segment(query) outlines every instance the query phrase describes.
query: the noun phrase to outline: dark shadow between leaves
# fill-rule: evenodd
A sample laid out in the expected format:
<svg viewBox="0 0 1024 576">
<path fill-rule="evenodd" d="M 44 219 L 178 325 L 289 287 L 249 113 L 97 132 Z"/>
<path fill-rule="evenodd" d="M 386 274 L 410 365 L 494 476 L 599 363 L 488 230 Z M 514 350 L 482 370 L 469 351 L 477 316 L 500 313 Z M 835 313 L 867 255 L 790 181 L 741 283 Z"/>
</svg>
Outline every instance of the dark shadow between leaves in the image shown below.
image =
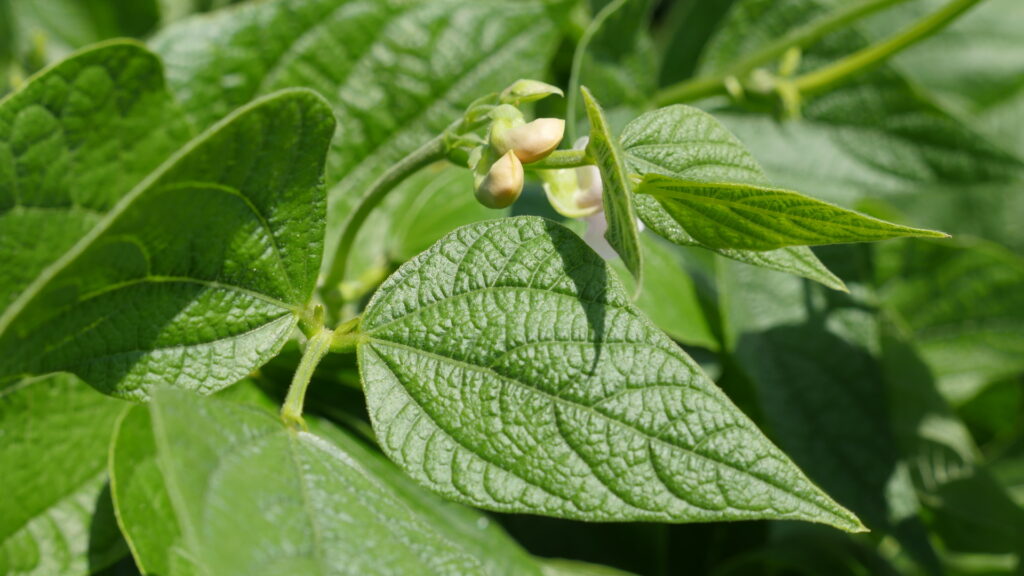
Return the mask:
<svg viewBox="0 0 1024 576">
<path fill-rule="evenodd" d="M 555 249 L 559 254 L 564 273 L 572 282 L 585 314 L 594 346 L 594 357 L 587 374 L 589 376 L 596 374 L 603 350 L 603 342 L 605 338 L 607 309 L 605 302 L 610 282 L 616 281 L 611 278 L 610 270 L 600 257 L 587 246 L 588 257 L 581 261 L 579 249 L 582 240 L 566 228 L 552 221 L 545 221 L 545 229 Z M 600 260 L 600 265 L 595 265 L 597 260 Z"/>
<path fill-rule="evenodd" d="M 105 485 L 95 501 L 94 510 L 89 527 L 88 554 L 89 573 L 93 574 L 111 566 L 129 554 L 129 549 L 121 534 L 115 518 L 109 480 Z"/>
</svg>

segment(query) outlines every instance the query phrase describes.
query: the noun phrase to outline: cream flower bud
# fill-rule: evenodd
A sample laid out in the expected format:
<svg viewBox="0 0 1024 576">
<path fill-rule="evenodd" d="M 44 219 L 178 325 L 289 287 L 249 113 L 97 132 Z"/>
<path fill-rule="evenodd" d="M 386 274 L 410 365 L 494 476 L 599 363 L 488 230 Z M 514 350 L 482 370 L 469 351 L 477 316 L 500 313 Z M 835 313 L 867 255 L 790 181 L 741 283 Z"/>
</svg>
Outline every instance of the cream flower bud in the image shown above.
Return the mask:
<svg viewBox="0 0 1024 576">
<path fill-rule="evenodd" d="M 512 150 L 522 163 L 532 163 L 543 159 L 556 149 L 561 142 L 564 134 L 565 121 L 557 118 L 540 118 L 531 122 L 509 128 L 504 130 L 492 132 L 492 144 L 499 154 Z"/>
<path fill-rule="evenodd" d="M 513 152 L 509 151 L 492 164 L 487 174 L 476 187 L 475 195 L 479 202 L 487 207 L 497 209 L 508 207 L 516 201 L 522 192 L 524 181 L 524 170 L 521 162 Z"/>
</svg>

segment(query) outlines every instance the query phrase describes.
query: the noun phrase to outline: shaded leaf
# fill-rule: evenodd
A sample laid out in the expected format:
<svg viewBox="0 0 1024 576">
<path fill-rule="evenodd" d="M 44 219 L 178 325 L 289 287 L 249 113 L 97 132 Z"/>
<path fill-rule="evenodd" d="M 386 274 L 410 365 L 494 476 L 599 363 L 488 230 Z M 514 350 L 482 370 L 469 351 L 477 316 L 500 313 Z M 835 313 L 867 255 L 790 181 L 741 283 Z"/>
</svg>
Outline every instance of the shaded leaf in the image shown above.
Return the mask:
<svg viewBox="0 0 1024 576">
<path fill-rule="evenodd" d="M 617 141 L 611 133 L 602 109 L 586 87 L 581 87 L 584 105 L 590 124 L 590 133 L 586 154 L 592 158 L 600 172 L 603 187 L 602 202 L 608 227 L 604 235 L 609 244 L 622 259 L 626 267 L 642 286 L 642 254 L 639 243 L 639 234 L 633 202 L 633 185 L 628 176 Z"/>
<path fill-rule="evenodd" d="M 958 403 L 972 396 L 983 386 L 996 380 L 1024 372 L 1024 259 L 996 245 L 978 240 L 963 239 L 953 243 L 918 242 L 889 245 L 882 252 L 883 293 L 885 305 L 905 327 L 937 380 L 940 387 L 950 400 Z"/>
<path fill-rule="evenodd" d="M 108 490 L 106 466 L 108 446 L 118 415 L 127 407 L 126 403 L 105 397 L 71 375 L 59 374 L 44 377 L 24 379 L 0 392 L 0 494 L 0 573 L 29 576 L 86 575 L 113 563 L 128 553 L 115 523 Z"/>
<path fill-rule="evenodd" d="M 29 286 L 6 312 L 0 325 L 0 375 L 69 370 L 103 392 L 141 400 L 160 384 L 209 393 L 231 384 L 271 358 L 290 335 L 311 296 L 321 257 L 323 228 L 323 160 L 334 126 L 330 111 L 320 98 L 307 91 L 283 91 L 243 108 L 187 145 L 135 186 L 73 246 Z"/>
</svg>

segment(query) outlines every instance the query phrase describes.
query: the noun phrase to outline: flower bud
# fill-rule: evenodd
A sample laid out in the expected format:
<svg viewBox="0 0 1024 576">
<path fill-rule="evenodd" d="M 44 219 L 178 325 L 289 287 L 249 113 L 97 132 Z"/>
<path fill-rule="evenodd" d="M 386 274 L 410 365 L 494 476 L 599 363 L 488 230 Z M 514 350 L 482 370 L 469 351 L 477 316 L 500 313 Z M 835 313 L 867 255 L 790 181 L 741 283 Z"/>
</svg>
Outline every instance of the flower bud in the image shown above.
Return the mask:
<svg viewBox="0 0 1024 576">
<path fill-rule="evenodd" d="M 475 191 L 476 197 L 481 204 L 490 208 L 499 209 L 507 207 L 516 201 L 522 192 L 524 181 L 524 170 L 521 162 L 513 152 L 509 151 L 492 164 L 487 174 L 478 184 Z"/>
<path fill-rule="evenodd" d="M 561 143 L 564 133 L 565 121 L 557 118 L 541 118 L 530 122 L 499 131 L 492 131 L 491 143 L 500 154 L 512 150 L 522 163 L 530 163 L 538 161 L 549 155 Z"/>
<path fill-rule="evenodd" d="M 517 81 L 505 89 L 501 94 L 500 98 L 503 103 L 510 103 L 515 104 L 531 102 L 539 100 L 555 94 L 560 96 L 564 96 L 562 90 L 552 85 L 539 81 L 526 79 L 522 79 Z"/>
</svg>

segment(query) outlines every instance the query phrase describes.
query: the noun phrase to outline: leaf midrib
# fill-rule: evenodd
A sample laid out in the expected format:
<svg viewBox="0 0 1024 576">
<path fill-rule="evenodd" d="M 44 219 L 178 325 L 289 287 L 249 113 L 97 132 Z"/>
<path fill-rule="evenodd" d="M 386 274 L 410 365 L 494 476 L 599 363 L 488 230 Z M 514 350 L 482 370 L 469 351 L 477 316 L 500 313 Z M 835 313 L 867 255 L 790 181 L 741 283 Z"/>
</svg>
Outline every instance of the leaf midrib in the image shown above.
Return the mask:
<svg viewBox="0 0 1024 576">
<path fill-rule="evenodd" d="M 665 447 L 681 451 L 703 461 L 732 470 L 792 496 L 799 501 L 812 505 L 828 517 L 837 518 L 845 524 L 849 521 L 818 503 L 765 478 L 761 478 L 748 471 L 705 455 L 694 452 L 687 448 L 650 435 L 628 423 L 617 420 L 589 406 L 572 402 L 564 398 L 554 395 L 511 377 L 505 376 L 485 367 L 475 365 L 455 358 L 424 350 L 405 344 L 371 336 L 367 342 L 400 348 L 412 353 L 430 357 L 440 362 L 450 364 L 469 371 L 482 372 L 489 376 L 545 397 L 552 404 L 586 411 L 596 417 Z M 444 428 L 431 417 L 434 426 L 449 433 Z M 631 507 L 649 513 L 653 511 L 627 504 Z M 547 489 L 523 478 L 532 486 Z M 428 412 L 416 401 L 422 411 L 429 416 Z M 392 371 L 395 378 L 401 383 L 399 376 Z M 675 493 L 666 486 L 669 493 Z"/>
</svg>

